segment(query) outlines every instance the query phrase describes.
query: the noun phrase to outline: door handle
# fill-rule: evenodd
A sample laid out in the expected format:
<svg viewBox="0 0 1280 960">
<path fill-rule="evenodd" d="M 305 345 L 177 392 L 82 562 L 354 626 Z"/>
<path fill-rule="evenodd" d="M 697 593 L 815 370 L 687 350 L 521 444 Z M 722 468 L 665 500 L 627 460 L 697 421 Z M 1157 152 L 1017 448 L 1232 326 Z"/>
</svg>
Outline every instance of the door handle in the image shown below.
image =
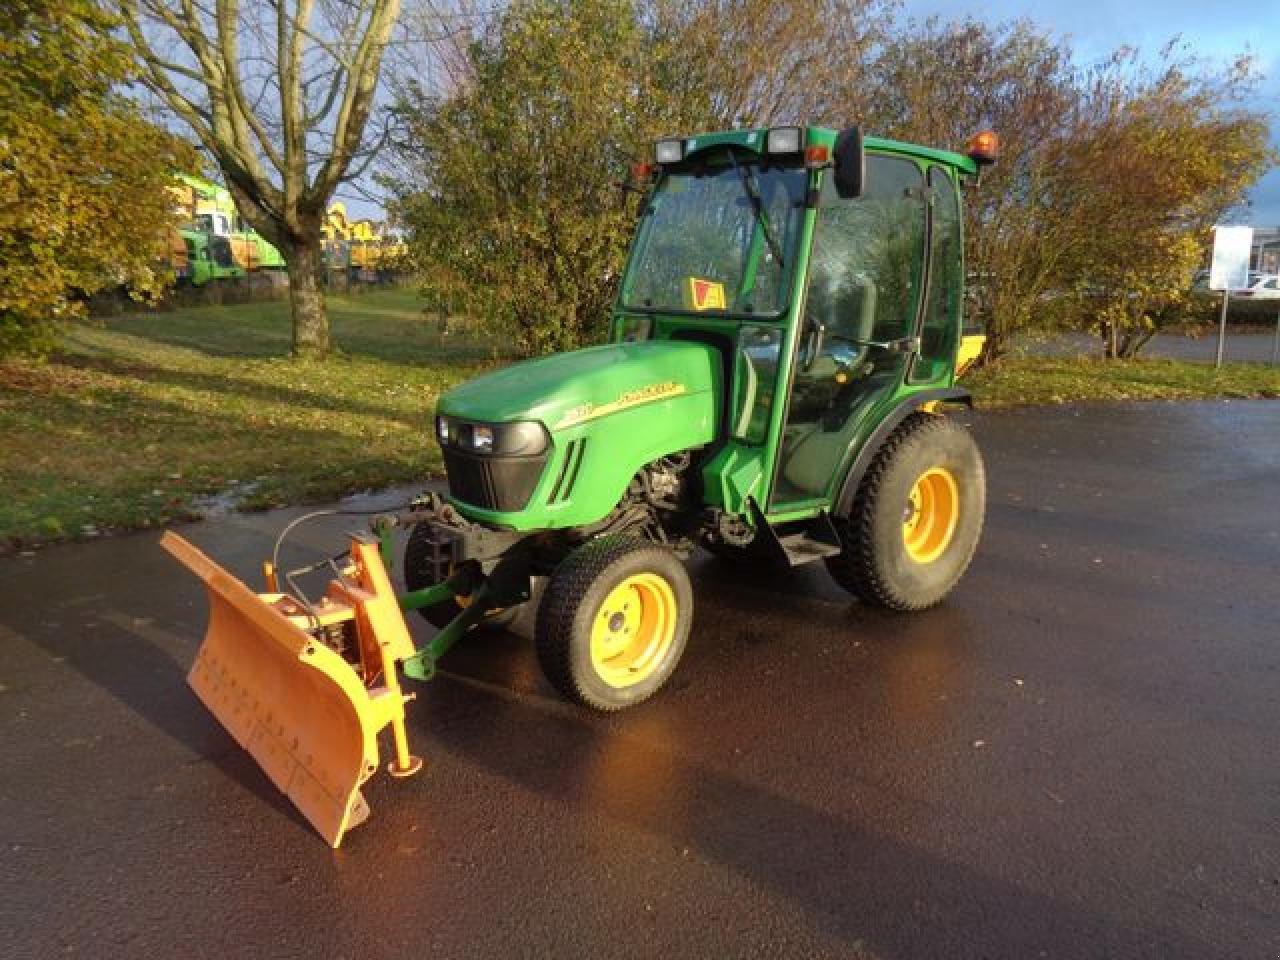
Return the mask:
<svg viewBox="0 0 1280 960">
<path fill-rule="evenodd" d="M 820 322 L 812 322 L 809 329 L 809 342 L 806 348 L 806 355 L 801 369 L 807 373 L 816 361 L 821 352 L 825 340 L 826 326 Z"/>
</svg>

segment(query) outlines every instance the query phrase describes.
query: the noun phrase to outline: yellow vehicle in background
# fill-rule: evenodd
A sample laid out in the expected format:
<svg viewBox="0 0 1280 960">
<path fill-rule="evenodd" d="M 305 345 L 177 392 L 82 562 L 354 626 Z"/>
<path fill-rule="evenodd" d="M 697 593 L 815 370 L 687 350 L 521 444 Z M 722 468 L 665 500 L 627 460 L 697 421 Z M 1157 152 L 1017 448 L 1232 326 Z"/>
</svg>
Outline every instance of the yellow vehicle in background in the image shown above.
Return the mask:
<svg viewBox="0 0 1280 960">
<path fill-rule="evenodd" d="M 349 218 L 345 204 L 339 201 L 330 206 L 322 231 L 322 242 L 326 261 L 330 270 L 345 270 L 359 274 L 393 269 L 403 258 L 407 249 L 403 241 L 393 235 L 387 225 L 366 218 L 355 220 Z"/>
</svg>

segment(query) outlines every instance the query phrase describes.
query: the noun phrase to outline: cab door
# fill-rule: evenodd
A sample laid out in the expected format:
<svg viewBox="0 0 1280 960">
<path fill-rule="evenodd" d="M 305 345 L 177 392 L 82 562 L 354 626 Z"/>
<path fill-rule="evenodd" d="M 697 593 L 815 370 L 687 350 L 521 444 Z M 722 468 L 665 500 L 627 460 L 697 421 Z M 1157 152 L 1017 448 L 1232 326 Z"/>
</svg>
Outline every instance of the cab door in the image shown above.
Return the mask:
<svg viewBox="0 0 1280 960">
<path fill-rule="evenodd" d="M 920 351 L 913 360 L 909 379 L 912 384 L 949 386 L 960 342 L 963 287 L 963 256 L 959 196 L 952 175 L 943 166 L 935 165 L 929 169 L 927 181 L 930 215 L 927 288 L 919 333 Z"/>
<path fill-rule="evenodd" d="M 926 213 L 924 183 L 920 168 L 907 158 L 869 154 L 863 195 L 852 199 L 839 198 L 829 177 L 825 177 L 808 271 L 803 327 L 794 361 L 784 427 L 769 500 L 769 513 L 831 499 L 835 476 L 865 416 L 902 382 L 908 355 L 903 346 L 876 346 L 908 340 L 914 334 L 921 286 Z"/>
</svg>

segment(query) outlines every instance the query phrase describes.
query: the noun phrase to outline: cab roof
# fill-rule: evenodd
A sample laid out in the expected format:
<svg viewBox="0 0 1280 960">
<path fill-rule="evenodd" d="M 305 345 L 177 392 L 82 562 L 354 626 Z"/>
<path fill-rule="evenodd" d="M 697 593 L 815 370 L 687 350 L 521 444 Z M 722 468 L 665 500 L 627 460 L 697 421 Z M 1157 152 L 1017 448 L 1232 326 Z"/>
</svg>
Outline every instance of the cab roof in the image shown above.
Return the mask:
<svg viewBox="0 0 1280 960">
<path fill-rule="evenodd" d="M 896 154 L 928 160 L 949 165 L 966 174 L 976 174 L 978 168 L 974 160 L 962 153 L 877 137 L 864 136 L 864 146 L 868 151 Z M 714 146 L 735 145 L 757 153 L 763 153 L 769 127 L 703 133 L 684 137 L 686 155 Z M 803 141 L 807 146 L 824 145 L 833 148 L 839 131 L 826 127 L 808 126 L 799 128 L 804 132 Z"/>
</svg>

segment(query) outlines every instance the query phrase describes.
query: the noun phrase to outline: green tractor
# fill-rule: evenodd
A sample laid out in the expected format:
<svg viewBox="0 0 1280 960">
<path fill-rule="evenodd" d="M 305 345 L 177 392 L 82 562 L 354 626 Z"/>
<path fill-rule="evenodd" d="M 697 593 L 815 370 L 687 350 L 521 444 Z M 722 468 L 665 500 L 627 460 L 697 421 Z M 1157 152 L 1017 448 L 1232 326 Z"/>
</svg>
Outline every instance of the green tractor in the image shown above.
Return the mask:
<svg viewBox="0 0 1280 960">
<path fill-rule="evenodd" d="M 963 280 L 961 186 L 996 156 L 995 135 L 979 134 L 965 155 L 816 127 L 777 127 L 667 139 L 657 143 L 655 162 L 638 168 L 646 193 L 605 345 L 519 363 L 454 388 L 440 399 L 434 426 L 448 476 L 448 493 L 423 495 L 394 522 L 410 528 L 403 560 L 407 593 L 396 595 L 386 574 L 391 522 L 374 522 L 378 540 L 353 538 L 350 552 L 281 576 L 266 564 L 267 592 L 256 594 L 174 533 L 163 544 L 208 584 L 213 613 L 189 681 L 201 698 L 333 845 L 368 813 L 358 787 L 377 769 L 377 732 L 390 725 L 396 744 L 391 773 L 407 777 L 422 765 L 408 750 L 398 672 L 425 681 L 451 645 L 486 621 L 530 633 L 549 683 L 572 701 L 607 712 L 635 705 L 658 691 L 676 671 L 694 620 L 694 593 L 684 562 L 699 545 L 732 563 L 825 564 L 835 581 L 863 602 L 899 611 L 922 610 L 942 600 L 965 572 L 980 539 L 985 507 L 985 468 L 973 438 L 942 407 L 970 403 L 955 374 L 982 342 L 962 335 Z M 294 577 L 327 566 L 338 574 L 319 600 L 301 595 Z M 413 643 L 401 612 L 417 609 L 438 630 L 421 647 Z"/>
<path fill-rule="evenodd" d="M 938 406 L 970 400 L 954 383 L 962 346 L 963 280 L 960 187 L 995 153 L 989 133 L 965 155 L 819 128 L 786 127 L 710 134 L 658 142 L 655 162 L 636 172 L 651 179 L 605 345 L 524 362 L 464 384 L 441 397 L 435 422 L 450 491 L 410 533 L 403 570 L 412 591 L 449 581 L 457 595 L 421 611 L 433 625 L 448 630 L 464 610 L 510 620 L 522 604 L 536 603 L 534 638 L 545 676 L 564 696 L 599 710 L 615 710 L 646 699 L 668 680 L 680 660 L 693 620 L 693 591 L 683 562 L 696 544 L 734 562 L 824 563 L 837 583 L 865 602 L 905 612 L 935 605 L 952 589 L 970 563 L 983 525 L 985 490 L 982 459 L 969 433 Z"/>
</svg>

